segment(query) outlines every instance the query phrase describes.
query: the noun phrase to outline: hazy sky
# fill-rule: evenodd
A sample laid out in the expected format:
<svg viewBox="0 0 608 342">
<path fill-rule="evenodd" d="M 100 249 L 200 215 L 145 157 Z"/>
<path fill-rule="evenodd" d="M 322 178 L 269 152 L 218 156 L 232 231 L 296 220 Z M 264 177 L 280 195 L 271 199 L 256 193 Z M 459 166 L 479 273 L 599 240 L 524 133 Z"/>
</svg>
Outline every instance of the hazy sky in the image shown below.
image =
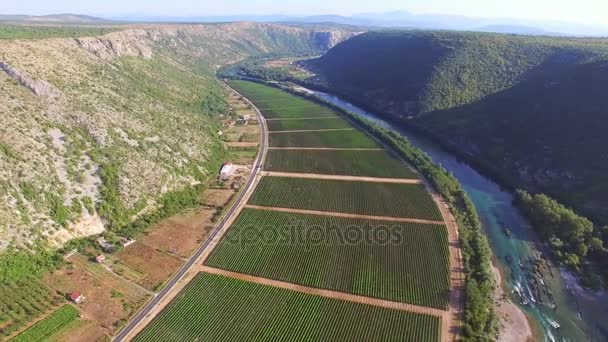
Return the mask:
<svg viewBox="0 0 608 342">
<path fill-rule="evenodd" d="M 232 0 L 61 0 L 0 0 L 0 14 L 29 14 L 76 13 L 96 15 L 109 15 L 132 14 L 179 16 L 253 14 L 287 14 L 291 15 L 334 14 L 348 15 L 354 13 L 405 10 L 415 13 L 433 13 L 463 15 L 473 17 L 511 18 L 556 20 L 594 25 L 608 26 L 608 0 L 372 0 Z"/>
</svg>

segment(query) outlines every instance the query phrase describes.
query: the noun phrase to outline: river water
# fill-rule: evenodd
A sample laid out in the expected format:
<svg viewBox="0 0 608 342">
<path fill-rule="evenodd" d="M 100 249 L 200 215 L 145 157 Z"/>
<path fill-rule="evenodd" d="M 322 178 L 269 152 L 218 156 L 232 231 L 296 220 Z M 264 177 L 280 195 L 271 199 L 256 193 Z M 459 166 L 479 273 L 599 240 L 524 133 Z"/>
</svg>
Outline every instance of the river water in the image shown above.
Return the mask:
<svg viewBox="0 0 608 342">
<path fill-rule="evenodd" d="M 513 195 L 501 189 L 499 185 L 476 171 L 431 141 L 405 129 L 394 125 L 335 96 L 320 92 L 305 89 L 321 98 L 351 112 L 357 113 L 383 126 L 397 131 L 408 138 L 413 144 L 425 152 L 436 162 L 451 172 L 460 182 L 474 203 L 492 247 L 495 265 L 501 269 L 506 278 L 505 292 L 510 293 L 511 300 L 516 303 L 526 312 L 535 330 L 544 341 L 608 341 L 608 294 L 604 293 L 595 294 L 581 289 L 573 278 L 551 263 L 541 258 L 543 273 L 536 273 L 536 266 L 541 254 L 537 248 L 538 239 L 527 222 L 512 204 Z"/>
</svg>

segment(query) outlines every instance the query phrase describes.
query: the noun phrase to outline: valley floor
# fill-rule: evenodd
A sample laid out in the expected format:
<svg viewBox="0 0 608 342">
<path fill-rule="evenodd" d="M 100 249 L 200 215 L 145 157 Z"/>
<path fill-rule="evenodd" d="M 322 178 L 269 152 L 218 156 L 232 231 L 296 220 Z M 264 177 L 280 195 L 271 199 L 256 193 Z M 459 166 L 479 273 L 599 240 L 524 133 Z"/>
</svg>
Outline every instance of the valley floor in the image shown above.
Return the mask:
<svg viewBox="0 0 608 342">
<path fill-rule="evenodd" d="M 446 205 L 437 194 L 400 160 L 399 176 L 391 168 L 375 170 L 373 177 L 361 173 L 362 169 L 355 159 L 350 159 L 350 174 L 309 173 L 311 165 L 300 165 L 301 172 L 280 168 L 301 151 L 327 150 L 347 153 L 366 145 L 366 151 L 381 151 L 384 147 L 366 135 L 346 135 L 339 139 L 344 130 L 301 130 L 293 127 L 299 139 L 270 140 L 270 149 L 261 154 L 271 153 L 277 145 L 292 152 L 274 160 L 273 170 L 259 172 L 255 177 L 255 191 L 247 193 L 238 207 L 239 215 L 231 218 L 196 261 L 200 267 L 190 269 L 168 296 L 134 326 L 119 335 L 118 340 L 132 338 L 147 341 L 159 336 L 188 339 L 205 337 L 212 339 L 223 331 L 235 335 L 235 327 L 224 320 L 218 321 L 205 290 L 199 290 L 199 283 L 222 280 L 239 291 L 247 283 L 257 284 L 256 290 L 272 291 L 265 294 L 269 308 L 282 301 L 279 297 L 292 292 L 303 293 L 299 300 L 316 301 L 326 297 L 334 303 L 349 302 L 365 305 L 349 307 L 348 311 L 326 312 L 329 323 L 322 318 L 324 314 L 313 319 L 304 305 L 300 323 L 311 331 L 285 330 L 292 322 L 279 327 L 280 322 L 264 315 L 251 317 L 247 298 L 234 293 L 223 302 L 224 309 L 234 308 L 242 320 L 250 321 L 241 338 L 268 337 L 280 330 L 284 339 L 303 338 L 311 333 L 326 334 L 324 339 L 336 339 L 336 332 L 355 323 L 352 310 L 369 316 L 370 322 L 356 328 L 367 334 L 381 326 L 380 317 L 385 314 L 403 323 L 376 337 L 390 341 L 398 337 L 413 341 L 422 340 L 456 341 L 460 332 L 464 281 L 457 226 Z M 328 116 L 327 109 L 316 111 L 313 103 L 301 112 L 303 106 L 285 107 L 284 102 L 294 97 L 269 87 L 243 82 L 233 82 L 232 86 L 258 106 L 263 102 L 262 114 L 270 112 L 273 120 L 279 120 L 283 110 L 287 119 Z M 358 240 L 345 243 L 329 233 L 343 233 L 354 226 L 358 234 L 374 234 L 388 226 L 402 239 L 390 244 Z M 324 236 L 316 243 L 308 236 L 302 241 L 281 241 L 295 226 Z M 196 326 L 187 318 L 190 311 L 197 316 Z M 294 310 L 294 305 L 279 310 Z M 182 288 L 184 296 L 175 297 Z"/>
</svg>

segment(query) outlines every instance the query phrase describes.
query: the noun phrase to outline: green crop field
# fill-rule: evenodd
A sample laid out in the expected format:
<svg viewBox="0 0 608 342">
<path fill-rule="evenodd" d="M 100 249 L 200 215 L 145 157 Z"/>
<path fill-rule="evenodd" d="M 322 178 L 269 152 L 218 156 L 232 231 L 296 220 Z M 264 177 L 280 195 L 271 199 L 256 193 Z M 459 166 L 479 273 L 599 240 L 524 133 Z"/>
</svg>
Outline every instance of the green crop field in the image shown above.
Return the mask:
<svg viewBox="0 0 608 342">
<path fill-rule="evenodd" d="M 245 209 L 231 228 L 223 241 L 214 251 L 206 262 L 209 266 L 313 287 L 333 290 L 389 300 L 443 309 L 447 308 L 449 285 L 449 257 L 447 228 L 443 225 L 415 224 L 288 213 L 266 210 Z"/>
<path fill-rule="evenodd" d="M 382 216 L 424 219 L 441 221 L 442 217 L 435 203 L 422 184 L 402 184 L 362 182 L 297 178 L 277 177 L 266 176 L 261 179 L 248 204 L 264 206 L 290 208 Z"/>
<path fill-rule="evenodd" d="M 65 305 L 41 321 L 35 324 L 11 340 L 11 342 L 33 342 L 44 341 L 78 318 L 80 314 L 78 310 L 71 305 Z"/>
<path fill-rule="evenodd" d="M 279 118 L 296 118 L 317 117 L 338 116 L 335 112 L 326 107 L 290 94 L 278 89 L 252 82 L 236 80 L 238 81 L 231 81 L 230 85 L 236 89 L 240 93 L 252 101 L 262 112 L 266 119 Z"/>
<path fill-rule="evenodd" d="M 17 282 L 5 283 L 0 284 L 0 341 L 22 328 L 23 326 L 47 313 L 63 301 L 61 297 L 55 295 L 53 291 L 34 277 L 28 277 Z"/>
<path fill-rule="evenodd" d="M 201 273 L 189 284 L 187 288 L 134 339 L 135 342 L 162 341 L 353 341 L 438 341 L 440 333 L 440 319 L 436 317 L 360 304 L 301 293 L 206 273 Z"/>
<path fill-rule="evenodd" d="M 321 131 L 301 132 L 279 133 L 273 133 L 269 134 L 269 143 L 271 147 L 318 147 L 341 148 L 379 148 L 380 146 L 363 132 L 354 130 L 336 131 Z"/>
<path fill-rule="evenodd" d="M 367 176 L 374 177 L 397 178 L 417 178 L 416 173 L 398 159 L 394 157 L 382 150 L 359 151 L 355 150 L 269 150 L 266 157 L 265 170 L 272 171 L 303 173 L 314 173 L 338 175 Z"/>
<path fill-rule="evenodd" d="M 267 121 L 267 124 L 269 131 L 307 130 L 322 129 L 351 128 L 354 127 L 345 120 L 339 117 L 333 118 L 305 119 L 291 119 L 271 120 Z"/>
</svg>

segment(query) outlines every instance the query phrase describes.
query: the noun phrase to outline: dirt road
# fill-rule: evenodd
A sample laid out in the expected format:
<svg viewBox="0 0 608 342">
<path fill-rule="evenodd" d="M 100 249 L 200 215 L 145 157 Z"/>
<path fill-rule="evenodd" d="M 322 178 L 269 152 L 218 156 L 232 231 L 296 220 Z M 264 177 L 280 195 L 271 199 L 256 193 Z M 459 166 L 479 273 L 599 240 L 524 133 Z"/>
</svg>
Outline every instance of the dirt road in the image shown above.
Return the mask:
<svg viewBox="0 0 608 342">
<path fill-rule="evenodd" d="M 303 173 L 280 172 L 268 171 L 263 171 L 260 173 L 264 176 L 279 177 L 295 178 L 318 179 L 332 180 L 351 181 L 365 182 L 384 183 L 414 184 L 420 184 L 423 182 L 418 179 L 392 178 L 371 177 L 361 176 L 338 175 Z"/>
</svg>

